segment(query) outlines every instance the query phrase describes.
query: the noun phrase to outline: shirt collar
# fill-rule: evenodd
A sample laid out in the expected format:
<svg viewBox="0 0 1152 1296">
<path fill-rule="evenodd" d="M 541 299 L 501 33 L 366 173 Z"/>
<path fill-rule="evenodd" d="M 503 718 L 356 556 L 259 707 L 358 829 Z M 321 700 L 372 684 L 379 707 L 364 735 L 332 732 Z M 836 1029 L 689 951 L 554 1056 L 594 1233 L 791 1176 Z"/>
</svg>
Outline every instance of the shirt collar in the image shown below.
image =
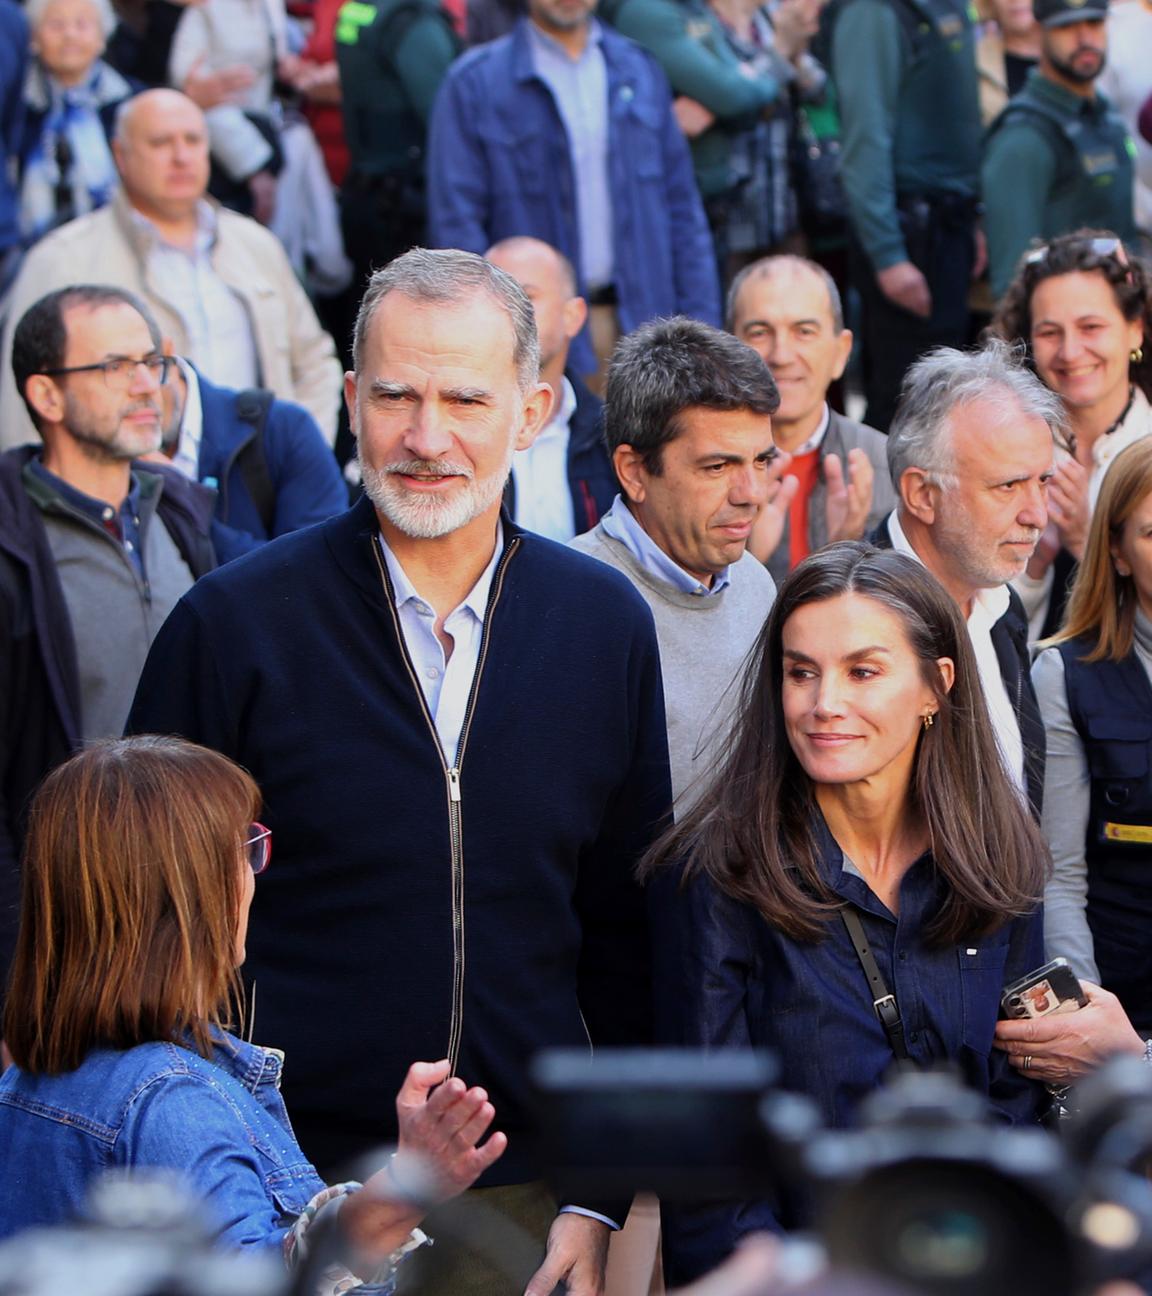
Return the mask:
<svg viewBox="0 0 1152 1296">
<path fill-rule="evenodd" d="M 185 381 L 186 391 L 178 432 L 177 447 L 172 460 L 174 466 L 185 476 L 192 480 L 199 480 L 199 461 L 203 424 L 203 410 L 198 375 L 192 366 L 182 358 L 177 358 L 176 364 Z"/>
<path fill-rule="evenodd" d="M 623 545 L 637 562 L 650 574 L 665 581 L 681 592 L 701 596 L 715 596 L 730 584 L 729 567 L 716 574 L 710 587 L 680 567 L 647 533 L 633 515 L 621 495 L 617 495 L 610 510 L 600 519 L 600 524 L 606 534 Z"/>
<path fill-rule="evenodd" d="M 1010 601 L 1010 593 L 1007 583 L 995 587 L 979 589 L 975 592 L 972 609 L 968 617 L 968 625 L 990 629 L 1007 611 Z M 925 565 L 910 543 L 899 521 L 898 510 L 892 510 L 887 523 L 893 549 L 911 557 L 921 565 Z"/>
<path fill-rule="evenodd" d="M 114 516 L 126 514 L 134 516 L 140 512 L 140 482 L 134 472 L 131 477 L 130 490 L 119 510 L 114 510 L 106 501 L 97 499 L 81 491 L 46 468 L 38 455 L 28 463 L 28 469 L 32 472 L 54 492 L 63 503 L 91 518 L 102 525 Z"/>
<path fill-rule="evenodd" d="M 497 565 L 504 548 L 504 533 L 502 523 L 498 522 L 493 553 L 490 560 L 469 593 L 453 612 L 467 608 L 481 625 L 484 621 L 492 583 Z M 378 537 L 381 550 L 393 588 L 397 609 L 412 601 L 427 603 L 415 588 L 380 532 Z"/>
<path fill-rule="evenodd" d="M 790 452 L 793 457 L 798 457 L 818 449 L 821 445 L 826 435 L 830 422 L 830 410 L 826 402 L 825 403 L 821 420 L 813 433 L 801 446 Z"/>
<path fill-rule="evenodd" d="M 210 250 L 216 241 L 218 224 L 218 218 L 215 206 L 202 198 L 197 204 L 196 211 L 197 230 L 194 249 L 195 255 L 200 255 Z M 178 248 L 162 239 L 156 226 L 142 213 L 128 203 L 127 208 L 130 217 L 137 229 L 143 233 L 153 247 L 159 247 L 187 253 L 187 249 Z"/>
<path fill-rule="evenodd" d="M 526 21 L 526 28 L 529 42 L 534 54 L 543 53 L 554 58 L 558 57 L 574 64 L 583 61 L 593 49 L 598 48 L 602 42 L 602 28 L 594 16 L 589 23 L 587 41 L 579 56 L 574 59 L 567 49 L 553 38 L 541 30 L 529 17 Z"/>
<path fill-rule="evenodd" d="M 558 430 L 567 431 L 572 417 L 576 409 L 577 399 L 574 387 L 567 377 L 562 377 L 561 387 L 558 397 L 557 405 L 548 423 L 541 434 L 552 433 Z"/>
</svg>

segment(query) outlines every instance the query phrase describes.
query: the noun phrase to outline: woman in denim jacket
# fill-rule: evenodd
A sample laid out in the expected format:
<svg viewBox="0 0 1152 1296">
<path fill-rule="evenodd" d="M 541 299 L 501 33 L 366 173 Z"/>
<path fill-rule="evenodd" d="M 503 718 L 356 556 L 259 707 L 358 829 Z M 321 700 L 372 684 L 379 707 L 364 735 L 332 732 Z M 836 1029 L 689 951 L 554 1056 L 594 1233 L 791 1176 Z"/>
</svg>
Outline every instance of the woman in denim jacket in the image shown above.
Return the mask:
<svg viewBox="0 0 1152 1296">
<path fill-rule="evenodd" d="M 1036 1121 L 1046 1093 L 992 1046 L 1002 986 L 1044 963 L 1038 906 L 1046 865 L 1044 842 L 1001 764 L 966 627 L 954 601 L 921 564 L 906 555 L 843 542 L 806 558 L 786 579 L 751 658 L 736 731 L 710 791 L 654 850 L 651 888 L 658 1021 L 666 1041 L 716 1050 L 755 1047 L 776 1053 L 782 1087 L 810 1095 L 832 1127 L 852 1125 L 861 1101 L 881 1083 L 898 1056 L 920 1067 L 950 1061 L 1006 1123 Z M 810 1225 L 808 1202 L 781 1199 L 665 1210 L 665 1273 L 673 1286 L 708 1270 L 753 1229 L 787 1230 Z M 858 945 L 868 946 L 887 988 L 870 985 Z"/>
<path fill-rule="evenodd" d="M 260 796 L 252 779 L 225 757 L 177 739 L 142 737 L 94 744 L 51 773 L 32 804 L 24 867 L 22 919 L 4 1016 L 5 1041 L 16 1063 L 0 1077 L 0 1154 L 5 1190 L 0 1196 L 0 1239 L 30 1226 L 60 1223 L 78 1215 L 94 1178 L 106 1169 L 166 1168 L 179 1171 L 208 1210 L 224 1246 L 281 1254 L 292 1265 L 307 1254 L 309 1230 L 320 1218 L 339 1212 L 340 1262 L 324 1269 L 321 1291 L 390 1290 L 399 1259 L 427 1240 L 417 1227 L 425 1207 L 463 1190 L 502 1153 L 506 1140 L 499 1132 L 477 1147 L 494 1115 L 485 1093 L 448 1077 L 448 1062 L 413 1064 L 398 1097 L 399 1148 L 389 1165 L 364 1183 L 326 1187 L 295 1141 L 279 1091 L 281 1055 L 244 1042 L 224 1030 L 224 1015 L 236 996 L 255 877 L 270 861 L 270 833 L 255 821 Z"/>
</svg>

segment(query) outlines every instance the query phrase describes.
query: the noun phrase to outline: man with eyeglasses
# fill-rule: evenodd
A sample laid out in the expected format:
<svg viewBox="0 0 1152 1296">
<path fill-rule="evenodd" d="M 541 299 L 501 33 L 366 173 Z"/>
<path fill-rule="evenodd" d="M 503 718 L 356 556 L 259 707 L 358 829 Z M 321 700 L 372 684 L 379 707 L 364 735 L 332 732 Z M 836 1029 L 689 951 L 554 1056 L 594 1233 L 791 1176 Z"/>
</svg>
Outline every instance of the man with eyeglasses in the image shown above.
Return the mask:
<svg viewBox="0 0 1152 1296">
<path fill-rule="evenodd" d="M 216 562 L 209 534 L 213 494 L 169 468 L 139 461 L 159 448 L 161 439 L 161 390 L 173 361 L 160 353 L 160 337 L 131 294 L 105 286 L 77 286 L 46 295 L 25 312 L 15 327 L 12 361 L 15 381 L 43 442 L 0 454 L 0 972 L 6 971 L 15 935 L 18 861 L 28 797 L 44 775 L 85 741 L 121 734 L 151 641 L 178 599 Z"/>
<path fill-rule="evenodd" d="M 1024 86 L 990 127 L 981 168 L 991 288 L 999 298 L 1013 278 L 1019 258 L 1033 238 L 1049 239 L 1084 227 L 1111 230 L 1126 242 L 1136 239 L 1133 199 L 1135 148 L 1124 124 L 1095 86 L 1107 60 L 1107 0 L 1033 0 L 1034 14 L 1041 27 L 1041 57 Z"/>
</svg>

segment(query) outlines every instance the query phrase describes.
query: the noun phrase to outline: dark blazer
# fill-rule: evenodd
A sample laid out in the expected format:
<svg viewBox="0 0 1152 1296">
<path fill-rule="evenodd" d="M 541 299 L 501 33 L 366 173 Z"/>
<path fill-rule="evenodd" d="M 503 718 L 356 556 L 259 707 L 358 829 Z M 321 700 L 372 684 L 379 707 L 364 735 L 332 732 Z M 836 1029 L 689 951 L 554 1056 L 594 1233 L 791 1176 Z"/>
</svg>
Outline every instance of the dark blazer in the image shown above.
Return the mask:
<svg viewBox="0 0 1152 1296">
<path fill-rule="evenodd" d="M 1028 646 L 1028 620 L 1022 603 L 1016 591 L 1009 587 L 1009 605 L 1002 617 L 994 624 L 990 635 L 1006 689 L 1019 725 L 1024 755 L 1024 770 L 1028 799 L 1035 818 L 1039 820 L 1042 805 L 1046 748 L 1045 731 L 1030 673 L 1031 661 Z M 870 543 L 885 549 L 893 548 L 886 517 L 867 538 Z"/>
</svg>

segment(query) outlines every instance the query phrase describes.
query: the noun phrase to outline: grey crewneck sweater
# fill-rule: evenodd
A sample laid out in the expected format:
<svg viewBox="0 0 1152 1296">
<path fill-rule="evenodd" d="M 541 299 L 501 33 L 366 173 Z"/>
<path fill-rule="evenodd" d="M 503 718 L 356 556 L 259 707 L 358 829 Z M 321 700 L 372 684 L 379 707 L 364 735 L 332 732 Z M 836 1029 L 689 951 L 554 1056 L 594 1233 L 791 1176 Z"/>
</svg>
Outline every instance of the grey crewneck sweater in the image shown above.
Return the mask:
<svg viewBox="0 0 1152 1296">
<path fill-rule="evenodd" d="M 570 542 L 571 546 L 613 566 L 627 576 L 653 611 L 659 643 L 667 717 L 672 786 L 677 818 L 703 792 L 727 741 L 744 661 L 767 617 L 775 596 L 775 584 L 764 566 L 747 553 L 729 569 L 730 585 L 716 595 L 686 594 L 644 569 L 620 542 L 610 536 L 599 526 Z"/>
</svg>

